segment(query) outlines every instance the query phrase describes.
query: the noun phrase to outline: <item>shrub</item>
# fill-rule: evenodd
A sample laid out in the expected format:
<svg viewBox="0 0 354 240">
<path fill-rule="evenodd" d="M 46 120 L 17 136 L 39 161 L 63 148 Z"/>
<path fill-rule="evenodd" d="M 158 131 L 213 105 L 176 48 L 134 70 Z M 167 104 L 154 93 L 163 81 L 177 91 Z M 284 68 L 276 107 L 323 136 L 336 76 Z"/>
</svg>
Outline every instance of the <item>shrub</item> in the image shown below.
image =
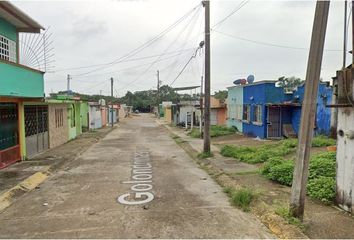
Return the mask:
<svg viewBox="0 0 354 240">
<path fill-rule="evenodd" d="M 231 193 L 231 198 L 232 204 L 236 206 L 241 208 L 244 211 L 249 211 L 250 209 L 250 207 L 249 207 L 254 197 L 254 193 L 250 189 L 246 188 L 242 188 Z"/>
<path fill-rule="evenodd" d="M 276 181 L 284 185 L 292 186 L 290 185 L 292 185 L 294 166 L 294 162 L 285 160 L 280 163 L 276 161 L 274 161 L 273 165 L 268 167 L 268 173 L 265 173 L 265 176 L 270 179 L 274 181 Z"/>
<path fill-rule="evenodd" d="M 331 146 L 336 145 L 336 140 L 323 135 L 319 135 L 319 136 L 314 137 L 312 141 L 312 147 L 318 147 Z"/>
<path fill-rule="evenodd" d="M 288 154 L 294 150 L 294 148 L 290 148 L 281 144 L 273 144 L 271 145 L 266 145 L 259 147 L 234 146 L 230 145 L 226 145 L 221 149 L 221 154 L 226 157 L 232 157 L 244 162 L 251 163 L 260 163 L 265 162 L 274 157 L 282 157 Z"/>
<path fill-rule="evenodd" d="M 336 153 L 334 152 L 325 152 L 323 153 L 317 154 L 312 157 L 310 161 L 309 168 L 309 179 L 314 179 L 320 177 L 330 177 L 335 178 L 336 172 Z"/>
<path fill-rule="evenodd" d="M 268 175 L 270 173 L 271 169 L 273 166 L 281 164 L 281 163 L 285 160 L 280 157 L 274 157 L 270 159 L 269 158 L 268 162 L 267 162 L 262 166 L 261 171 L 260 169 L 262 175 Z"/>
<path fill-rule="evenodd" d="M 318 199 L 326 203 L 328 203 L 334 200 L 335 196 L 335 185 L 336 187 L 335 179 L 332 177 L 327 177 L 321 176 L 321 177 L 314 179 L 309 180 L 307 187 L 307 192 L 310 197 Z"/>
<path fill-rule="evenodd" d="M 191 130 L 188 134 L 190 136 L 194 138 L 200 138 L 201 136 L 200 130 L 195 128 Z"/>
<path fill-rule="evenodd" d="M 236 129 L 231 127 L 221 126 L 215 125 L 217 126 L 211 126 L 210 132 L 210 136 L 213 137 L 228 135 L 233 134 L 236 132 Z"/>
</svg>

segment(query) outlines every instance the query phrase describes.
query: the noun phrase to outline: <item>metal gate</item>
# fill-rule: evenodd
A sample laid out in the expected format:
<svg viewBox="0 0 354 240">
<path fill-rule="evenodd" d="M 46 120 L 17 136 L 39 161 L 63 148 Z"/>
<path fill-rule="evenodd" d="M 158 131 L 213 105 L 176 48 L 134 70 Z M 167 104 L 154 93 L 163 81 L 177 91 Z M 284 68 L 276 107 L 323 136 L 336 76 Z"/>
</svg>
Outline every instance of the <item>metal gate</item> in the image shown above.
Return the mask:
<svg viewBox="0 0 354 240">
<path fill-rule="evenodd" d="M 280 107 L 270 106 L 268 108 L 268 115 L 267 120 L 268 118 L 267 125 L 267 138 L 280 138 L 281 136 L 281 109 Z"/>
<path fill-rule="evenodd" d="M 5 167 L 15 162 L 20 160 L 20 152 L 18 132 L 18 109 L 16 103 L 0 103 L 0 169 Z"/>
<path fill-rule="evenodd" d="M 30 157 L 36 154 L 49 148 L 49 144 L 48 143 L 49 139 L 48 128 L 48 106 L 39 106 L 33 106 L 25 106 L 24 110 L 25 112 L 25 138 L 26 142 L 27 156 Z"/>
</svg>

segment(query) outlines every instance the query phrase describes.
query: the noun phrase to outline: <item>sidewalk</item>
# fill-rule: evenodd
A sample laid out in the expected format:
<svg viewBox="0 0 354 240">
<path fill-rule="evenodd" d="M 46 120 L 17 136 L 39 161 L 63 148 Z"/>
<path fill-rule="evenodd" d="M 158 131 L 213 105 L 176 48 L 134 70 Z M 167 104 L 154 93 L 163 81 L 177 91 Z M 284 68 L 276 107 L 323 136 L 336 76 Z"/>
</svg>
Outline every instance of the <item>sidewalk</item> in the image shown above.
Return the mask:
<svg viewBox="0 0 354 240">
<path fill-rule="evenodd" d="M 273 182 L 265 178 L 258 173 L 259 166 L 240 162 L 232 158 L 223 157 L 220 153 L 220 149 L 216 146 L 212 144 L 212 149 L 214 157 L 203 160 L 198 160 L 201 166 L 222 186 L 232 186 L 237 188 L 244 187 L 251 188 L 260 193 L 256 203 L 252 204 L 251 208 L 251 212 L 258 216 L 262 221 L 268 227 L 281 238 L 305 238 L 306 236 L 310 238 L 354 238 L 354 218 L 347 213 L 339 209 L 335 206 L 329 206 L 308 198 L 305 207 L 305 215 L 302 229 L 286 223 L 283 218 L 275 214 L 276 210 L 282 207 L 287 207 L 289 202 L 291 188 Z M 162 120 L 157 120 L 158 123 L 165 126 L 172 134 L 178 136 L 181 147 L 190 152 L 190 154 L 195 156 L 202 151 L 203 140 L 189 137 L 184 129 L 169 126 Z M 305 235 L 301 234 L 302 231 Z"/>
<path fill-rule="evenodd" d="M 64 144 L 41 153 L 28 160 L 16 163 L 4 169 L 0 169 L 0 212 L 10 205 L 19 197 L 37 187 L 41 183 L 46 180 L 46 178 L 58 169 L 64 166 L 68 162 L 74 160 L 90 147 L 92 145 L 108 134 L 113 129 L 109 127 L 105 127 L 97 130 L 86 132 L 79 136 L 75 139 Z"/>
</svg>

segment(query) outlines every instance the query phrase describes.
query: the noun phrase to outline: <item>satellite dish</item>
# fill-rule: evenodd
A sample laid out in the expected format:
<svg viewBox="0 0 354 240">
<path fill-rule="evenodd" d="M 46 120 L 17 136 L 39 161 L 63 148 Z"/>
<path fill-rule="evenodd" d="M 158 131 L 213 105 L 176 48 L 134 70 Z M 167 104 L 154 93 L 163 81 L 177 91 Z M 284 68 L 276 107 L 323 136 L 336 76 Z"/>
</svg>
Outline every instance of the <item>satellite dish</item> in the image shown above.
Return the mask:
<svg viewBox="0 0 354 240">
<path fill-rule="evenodd" d="M 252 84 L 254 82 L 255 78 L 255 76 L 253 75 L 249 75 L 247 78 L 247 80 L 248 84 Z"/>
<path fill-rule="evenodd" d="M 247 80 L 245 79 L 238 79 L 233 82 L 235 85 L 241 85 L 239 84 L 243 85 L 247 83 Z"/>
</svg>

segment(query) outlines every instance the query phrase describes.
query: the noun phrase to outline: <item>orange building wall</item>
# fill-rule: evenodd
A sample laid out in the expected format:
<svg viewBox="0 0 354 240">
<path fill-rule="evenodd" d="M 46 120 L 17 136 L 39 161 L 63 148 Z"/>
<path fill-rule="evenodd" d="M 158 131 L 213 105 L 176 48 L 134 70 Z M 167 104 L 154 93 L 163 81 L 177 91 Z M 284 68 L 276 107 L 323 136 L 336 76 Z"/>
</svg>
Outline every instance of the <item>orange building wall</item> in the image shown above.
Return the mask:
<svg viewBox="0 0 354 240">
<path fill-rule="evenodd" d="M 218 125 L 226 125 L 226 116 L 227 116 L 226 112 L 226 108 L 220 108 L 219 110 L 218 108 L 217 117 L 217 121 Z"/>
</svg>

